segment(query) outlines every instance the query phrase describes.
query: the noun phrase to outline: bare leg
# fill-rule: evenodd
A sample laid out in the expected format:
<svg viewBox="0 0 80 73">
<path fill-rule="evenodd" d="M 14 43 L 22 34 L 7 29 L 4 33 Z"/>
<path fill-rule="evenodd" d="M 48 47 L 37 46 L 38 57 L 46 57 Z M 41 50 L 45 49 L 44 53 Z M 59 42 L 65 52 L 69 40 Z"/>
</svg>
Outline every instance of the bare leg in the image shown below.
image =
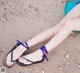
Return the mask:
<svg viewBox="0 0 80 73">
<path fill-rule="evenodd" d="M 73 30 L 73 26 L 69 23 L 71 22 L 67 22 L 63 27 L 56 35 L 56 36 L 51 39 L 45 46 L 48 52 L 50 51 L 59 45 L 72 31 Z"/>
<path fill-rule="evenodd" d="M 52 28 L 50 28 L 44 31 L 38 35 L 34 37 L 28 41 L 27 42 L 29 46 L 30 47 L 31 47 L 39 43 L 51 38 L 52 37 L 62 28 L 60 27 L 55 26 Z"/>
<path fill-rule="evenodd" d="M 65 23 L 61 30 L 45 46 L 48 52 L 54 49 L 57 46 L 74 30 L 75 30 L 75 29 L 80 28 L 80 18 L 78 18 L 74 20 L 71 20 Z M 29 60 L 33 61 L 34 63 L 36 61 L 42 60 L 42 56 L 43 56 L 43 54 L 41 50 L 40 49 L 28 55 L 25 55 L 25 56 L 19 58 L 19 61 L 25 63 L 25 64 L 31 64 L 32 62 L 27 61 L 24 58 L 30 59 Z M 25 57 L 23 58 L 23 57 Z"/>
<path fill-rule="evenodd" d="M 50 51 L 60 44 L 71 32 L 71 31 L 75 30 L 80 29 L 80 18 L 75 18 L 77 19 L 70 20 L 67 22 L 65 24 L 61 30 L 57 33 L 55 37 L 54 37 L 45 45 L 47 50 L 48 50 L 48 53 Z"/>
<path fill-rule="evenodd" d="M 71 10 L 61 21 L 60 23 L 59 21 L 59 24 L 51 28 L 50 28 L 47 30 L 36 36 L 31 39 L 27 42 L 29 46 L 30 47 L 41 42 L 46 40 L 46 39 L 50 38 L 56 34 L 63 26 L 65 22 L 71 19 L 73 19 L 79 17 L 80 13 L 80 4 L 79 4 L 75 7 L 73 7 L 75 8 Z M 44 36 L 45 35 L 47 36 Z"/>
</svg>

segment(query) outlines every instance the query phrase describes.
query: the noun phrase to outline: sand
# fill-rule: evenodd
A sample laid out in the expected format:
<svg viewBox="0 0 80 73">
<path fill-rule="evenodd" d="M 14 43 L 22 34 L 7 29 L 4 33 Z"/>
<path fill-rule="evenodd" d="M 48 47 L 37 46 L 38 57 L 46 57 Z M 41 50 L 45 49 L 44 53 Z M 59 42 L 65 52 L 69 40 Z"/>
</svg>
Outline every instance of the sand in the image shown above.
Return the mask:
<svg viewBox="0 0 80 73">
<path fill-rule="evenodd" d="M 41 32 L 48 28 L 52 27 L 58 23 L 64 16 L 64 9 L 65 3 L 64 3 L 60 0 L 0 0 L 0 67 L 4 67 L 3 62 L 3 60 L 6 55 L 12 47 L 16 44 L 16 40 L 26 41 L 30 39 Z M 6 68 L 6 73 L 80 73 L 80 34 L 77 33 L 75 37 L 71 36 L 71 35 L 66 38 L 62 43 L 49 53 L 47 55 L 49 59 L 48 63 L 46 60 L 44 62 L 37 64 L 26 67 L 22 67 L 16 64 L 11 68 Z M 37 46 L 37 45 L 31 49 L 30 48 L 30 52 L 31 52 L 39 48 L 42 45 L 47 43 L 45 42 L 43 43 L 42 43 Z"/>
</svg>

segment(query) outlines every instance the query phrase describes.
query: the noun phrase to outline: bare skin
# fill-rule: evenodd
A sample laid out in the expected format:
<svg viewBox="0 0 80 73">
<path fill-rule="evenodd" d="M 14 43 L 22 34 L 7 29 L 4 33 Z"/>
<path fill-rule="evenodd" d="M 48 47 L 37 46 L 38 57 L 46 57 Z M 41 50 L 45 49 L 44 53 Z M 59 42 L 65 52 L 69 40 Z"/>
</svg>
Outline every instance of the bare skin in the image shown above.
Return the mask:
<svg viewBox="0 0 80 73">
<path fill-rule="evenodd" d="M 36 44 L 46 40 L 47 39 L 52 38 L 52 36 L 53 36 L 58 32 L 60 31 L 63 26 L 64 26 L 67 21 L 68 23 L 68 20 L 71 20 L 79 17 L 80 15 L 80 4 L 79 4 L 69 12 L 57 25 L 51 28 L 50 28 L 36 36 L 31 39 L 27 42 L 30 48 L 31 47 L 34 45 L 36 45 Z M 78 30 L 77 28 L 76 30 Z M 73 27 L 73 26 L 72 25 L 72 27 Z M 47 36 L 44 36 L 45 35 Z M 36 42 L 36 40 L 37 40 L 37 41 Z"/>
<path fill-rule="evenodd" d="M 45 45 L 46 48 L 49 53 L 51 50 L 52 50 L 62 42 L 73 30 L 80 30 L 80 17 L 79 19 L 80 13 L 80 4 L 79 4 L 71 10 L 57 25 L 53 27 L 48 29 L 45 31 L 34 37 L 28 41 L 27 42 L 29 46 L 30 47 L 31 47 L 39 43 L 51 38 L 51 40 L 46 44 Z M 42 59 L 42 55 L 43 55 L 42 51 L 40 49 L 32 53 L 19 58 L 19 61 L 26 64 L 30 64 L 32 63 L 27 61 L 23 58 L 26 58 L 32 61 L 34 61 L 34 62 Z M 22 48 L 21 51 L 23 51 Z M 9 64 L 11 64 L 10 61 Z M 47 36 L 44 36 L 45 35 Z M 16 53 L 15 54 L 16 56 Z"/>
<path fill-rule="evenodd" d="M 80 28 L 80 18 L 75 18 L 77 19 L 73 19 L 65 23 L 61 30 L 48 42 L 45 46 L 48 52 L 50 52 L 52 50 L 62 42 L 72 31 Z M 28 55 L 26 55 L 22 57 L 19 58 L 19 61 L 25 64 L 31 64 L 31 62 L 25 60 L 24 58 L 26 58 L 34 62 L 37 61 L 42 60 L 42 58 L 43 54 L 41 50 L 40 49 Z M 74 28 L 73 26 L 74 24 Z M 35 58 L 35 59 L 34 60 L 34 58 Z"/>
</svg>

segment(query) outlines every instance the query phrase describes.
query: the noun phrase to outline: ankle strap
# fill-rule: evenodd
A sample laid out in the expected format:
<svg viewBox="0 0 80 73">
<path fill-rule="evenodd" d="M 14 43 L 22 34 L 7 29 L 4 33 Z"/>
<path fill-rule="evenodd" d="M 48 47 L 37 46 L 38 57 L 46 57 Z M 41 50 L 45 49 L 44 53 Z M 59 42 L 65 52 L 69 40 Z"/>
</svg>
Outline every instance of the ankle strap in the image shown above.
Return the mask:
<svg viewBox="0 0 80 73">
<path fill-rule="evenodd" d="M 43 53 L 43 59 L 46 59 L 48 62 L 48 59 L 46 55 L 48 52 L 49 51 L 47 51 L 45 46 L 43 46 L 42 45 L 41 50 Z"/>
<path fill-rule="evenodd" d="M 22 45 L 27 49 L 29 49 L 29 47 L 27 43 L 25 43 L 27 42 L 23 43 L 18 40 L 17 39 L 17 43 L 21 44 Z"/>
</svg>

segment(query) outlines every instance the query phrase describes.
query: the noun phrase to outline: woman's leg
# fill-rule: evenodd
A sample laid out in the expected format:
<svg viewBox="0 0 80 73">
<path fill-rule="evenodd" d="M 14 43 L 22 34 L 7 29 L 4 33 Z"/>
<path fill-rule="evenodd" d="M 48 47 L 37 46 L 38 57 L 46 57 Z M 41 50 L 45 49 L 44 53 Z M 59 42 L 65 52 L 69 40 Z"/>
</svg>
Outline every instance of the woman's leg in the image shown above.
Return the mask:
<svg viewBox="0 0 80 73">
<path fill-rule="evenodd" d="M 57 46 L 70 34 L 73 30 L 77 30 L 80 29 L 80 18 L 76 18 L 76 19 L 69 20 L 69 21 L 65 23 L 61 30 L 49 41 L 45 46 L 48 52 L 55 48 Z"/>
<path fill-rule="evenodd" d="M 48 52 L 50 52 L 52 50 L 62 42 L 71 32 L 77 28 L 80 28 L 80 18 L 73 20 L 71 20 L 65 23 L 61 30 L 49 41 L 45 46 Z M 31 62 L 25 60 L 24 58 L 28 59 L 34 62 L 37 61 L 42 60 L 43 53 L 42 53 L 41 49 L 38 50 L 28 55 L 26 55 L 24 56 L 19 58 L 19 61 L 26 64 L 30 64 Z M 78 23 L 78 24 L 77 25 L 77 23 Z"/>
<path fill-rule="evenodd" d="M 80 29 L 80 18 L 75 18 L 77 19 L 73 19 L 65 23 L 65 24 L 59 32 L 48 42 L 45 46 L 48 52 L 50 51 L 60 44 L 70 33 L 74 30 Z"/>
<path fill-rule="evenodd" d="M 54 26 L 53 28 L 49 28 L 41 33 L 34 37 L 28 41 L 27 40 L 27 44 L 30 46 L 28 47 L 31 47 L 39 43 L 51 38 L 52 37 L 62 28 L 60 27 Z"/>
<path fill-rule="evenodd" d="M 59 21 L 59 24 L 51 28 L 50 28 L 47 30 L 36 36 L 31 39 L 27 42 L 30 48 L 31 47 L 34 45 L 46 40 L 46 39 L 50 38 L 56 34 L 63 26 L 65 22 L 71 19 L 72 19 L 76 18 L 80 16 L 80 4 L 79 4 L 71 10 L 61 21 L 60 23 Z M 47 36 L 44 36 L 45 35 Z"/>
<path fill-rule="evenodd" d="M 66 15 L 58 24 L 58 26 L 59 26 L 63 25 L 65 21 L 67 21 L 71 19 L 74 19 L 80 17 L 80 3 L 78 4 Z"/>
</svg>

